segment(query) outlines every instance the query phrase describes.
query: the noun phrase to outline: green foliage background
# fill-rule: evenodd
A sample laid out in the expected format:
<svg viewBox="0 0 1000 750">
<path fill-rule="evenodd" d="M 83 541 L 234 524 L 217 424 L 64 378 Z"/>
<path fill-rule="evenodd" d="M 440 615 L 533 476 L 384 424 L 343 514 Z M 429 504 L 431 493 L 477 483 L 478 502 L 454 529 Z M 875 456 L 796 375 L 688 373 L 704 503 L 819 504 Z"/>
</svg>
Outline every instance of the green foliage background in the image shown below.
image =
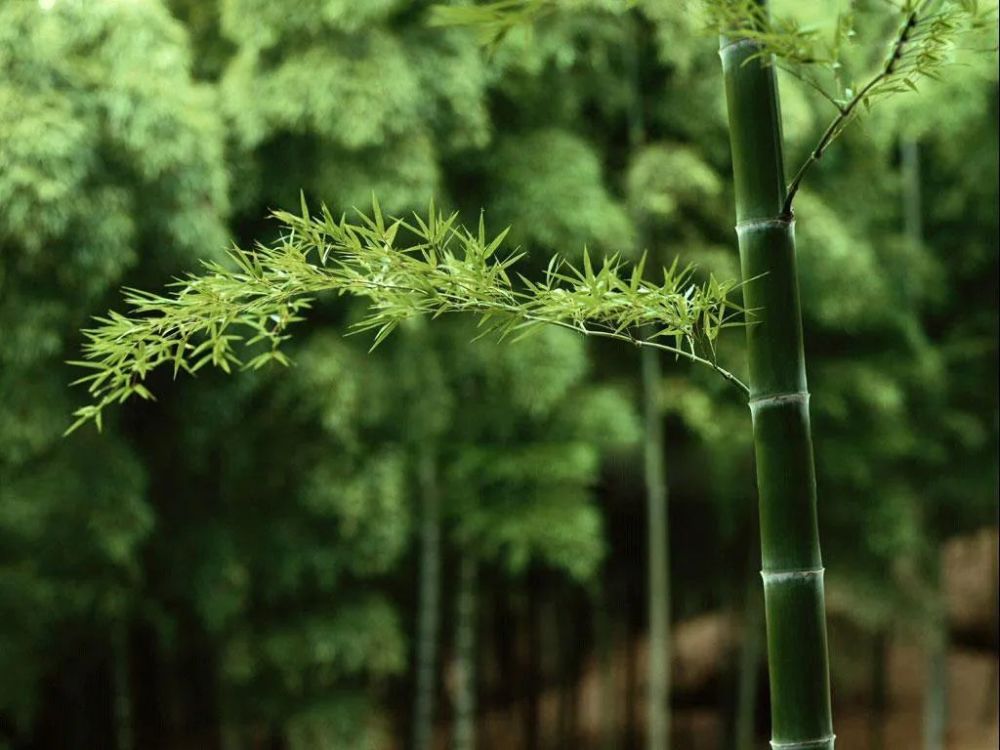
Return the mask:
<svg viewBox="0 0 1000 750">
<path fill-rule="evenodd" d="M 613 525 L 642 525 L 635 353 L 549 329 L 510 347 L 480 340 L 465 322 L 408 326 L 370 356 L 367 341 L 339 336 L 360 313 L 342 300 L 322 303 L 289 350 L 296 366 L 228 379 L 207 372 L 194 381 L 157 380 L 159 401 L 122 409 L 101 436 L 88 429 L 60 437 L 81 396 L 67 387 L 88 317 L 116 303 L 121 285 L 152 287 L 239 242 L 269 238 L 277 228 L 261 220 L 270 208 L 297 206 L 299 189 L 339 213 L 369 202 L 373 190 L 389 214 L 424 208 L 431 196 L 475 222 L 480 208 L 540 270 L 552 252 L 620 251 L 635 258 L 640 235 L 658 264 L 681 256 L 726 279 L 736 276 L 728 145 L 714 43 L 677 2 L 641 0 L 628 16 L 620 3 L 586 0 L 510 33 L 489 56 L 467 30 L 428 28 L 425 2 L 321 0 L 11 0 L 0 7 L 0 739 L 16 747 L 108 747 L 108 688 L 118 630 L 130 633 L 136 706 L 171 702 L 173 716 L 136 715 L 139 744 L 211 724 L 236 737 L 271 733 L 292 748 L 377 747 L 403 731 L 411 647 L 416 456 L 433 443 L 444 493 L 445 556 L 474 554 L 491 579 L 529 596 L 538 569 L 587 598 L 631 565 Z M 997 460 L 997 92 L 995 57 L 978 55 L 920 94 L 896 97 L 848 132 L 813 173 L 797 205 L 825 553 L 831 581 L 860 627 L 878 628 L 893 616 L 918 623 L 925 594 L 908 576 L 947 536 L 995 521 Z M 755 542 L 748 420 L 739 399 L 723 382 L 680 362 L 667 364 L 660 401 L 667 423 L 676 617 L 696 614 L 740 601 L 730 561 Z M 782 79 L 788 153 L 796 160 L 807 153 L 828 116 L 806 85 Z M 922 238 L 907 233 L 900 142 L 920 145 Z M 627 145 L 637 74 L 648 144 Z M 720 342 L 722 364 L 743 371 L 739 332 Z M 638 25 L 638 74 L 623 51 Z M 178 698 L 177 681 L 201 686 Z"/>
</svg>

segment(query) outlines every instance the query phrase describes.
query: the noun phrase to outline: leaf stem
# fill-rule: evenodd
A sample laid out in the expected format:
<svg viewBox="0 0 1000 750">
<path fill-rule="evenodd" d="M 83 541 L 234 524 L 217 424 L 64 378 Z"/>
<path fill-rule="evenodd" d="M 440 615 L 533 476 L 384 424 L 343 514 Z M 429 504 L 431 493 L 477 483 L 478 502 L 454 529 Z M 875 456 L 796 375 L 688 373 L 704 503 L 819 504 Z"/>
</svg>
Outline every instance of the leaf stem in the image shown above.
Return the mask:
<svg viewBox="0 0 1000 750">
<path fill-rule="evenodd" d="M 750 393 L 749 387 L 738 377 L 715 362 L 683 349 L 626 334 L 590 329 L 582 325 L 578 327 L 559 321 L 537 319 L 538 322 L 558 325 L 588 336 L 613 339 L 630 343 L 638 347 L 651 348 L 660 350 L 684 357 L 693 362 L 707 366 L 720 375 L 726 380 L 739 388 L 748 397 Z"/>
<path fill-rule="evenodd" d="M 456 297 L 453 301 L 454 307 L 443 312 L 460 312 L 484 314 L 502 312 L 529 322 L 560 327 L 589 337 L 606 338 L 626 342 L 638 347 L 658 349 L 687 359 L 692 362 L 707 366 L 749 396 L 749 387 L 736 375 L 711 360 L 684 349 L 637 337 L 630 334 L 617 331 L 605 331 L 587 327 L 583 322 L 574 323 L 552 317 L 546 317 L 527 313 L 516 305 L 497 302 L 484 303 Z M 372 289 L 404 289 L 400 286 L 366 280 L 363 284 Z M 430 296 L 425 290 L 409 289 L 409 291 Z"/>
</svg>

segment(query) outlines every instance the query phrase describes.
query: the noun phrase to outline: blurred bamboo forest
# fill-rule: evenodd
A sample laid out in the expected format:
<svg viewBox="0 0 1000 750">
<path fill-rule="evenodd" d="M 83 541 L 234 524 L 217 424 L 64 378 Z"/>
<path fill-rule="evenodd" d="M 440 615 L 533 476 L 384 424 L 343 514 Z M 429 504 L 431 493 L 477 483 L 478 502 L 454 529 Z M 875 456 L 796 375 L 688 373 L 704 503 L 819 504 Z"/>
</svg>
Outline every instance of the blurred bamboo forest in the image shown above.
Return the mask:
<svg viewBox="0 0 1000 750">
<path fill-rule="evenodd" d="M 667 266 L 678 256 L 722 278 L 738 278 L 725 107 L 715 44 L 687 5 L 673 0 L 573 0 L 571 12 L 546 15 L 485 53 L 469 30 L 429 28 L 423 0 L 0 0 L 0 749 L 297 749 L 646 748 L 649 554 L 668 554 L 671 637 L 671 736 L 674 749 L 766 747 L 767 704 L 750 423 L 739 393 L 709 372 L 664 357 L 644 389 L 639 351 L 547 329 L 511 345 L 480 339 L 469 320 L 409 324 L 369 355 L 370 339 L 342 335 L 359 311 L 344 300 L 323 300 L 289 347 L 295 364 L 230 378 L 205 371 L 196 379 L 156 379 L 158 399 L 110 412 L 102 435 L 89 428 L 61 437 L 84 393 L 68 387 L 89 317 L 119 303 L 121 286 L 156 288 L 226 249 L 275 236 L 268 209 L 297 207 L 300 192 L 340 213 L 378 197 L 387 213 L 402 215 L 435 201 L 510 234 L 540 273 L 552 253 L 615 252 Z M 799 260 L 815 425 L 821 527 L 827 568 L 835 710 L 843 747 L 976 750 L 997 746 L 998 92 L 996 51 L 971 53 L 943 79 L 876 109 L 827 154 L 799 198 Z M 789 75 L 780 79 L 789 158 L 803 158 L 828 119 L 827 104 Z M 643 446 L 650 419 L 662 431 L 669 532 L 648 542 Z M 859 23 L 858 60 L 878 65 L 884 29 Z M 720 341 L 719 360 L 736 373 L 745 370 L 741 331 Z M 843 2 L 798 9 L 805 22 L 834 22 Z M 878 0 L 857 0 L 859 16 Z"/>
</svg>

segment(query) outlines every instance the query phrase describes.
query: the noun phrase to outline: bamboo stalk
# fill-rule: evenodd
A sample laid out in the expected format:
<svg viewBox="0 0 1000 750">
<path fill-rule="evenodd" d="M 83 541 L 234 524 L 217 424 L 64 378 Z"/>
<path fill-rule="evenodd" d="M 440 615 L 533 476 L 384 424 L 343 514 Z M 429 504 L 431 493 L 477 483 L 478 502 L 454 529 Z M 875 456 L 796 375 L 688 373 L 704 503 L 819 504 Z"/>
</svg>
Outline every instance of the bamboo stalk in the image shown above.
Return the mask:
<svg viewBox="0 0 1000 750">
<path fill-rule="evenodd" d="M 112 637 L 112 649 L 113 671 L 112 678 L 113 700 L 113 711 L 116 740 L 115 744 L 116 750 L 134 750 L 135 744 L 132 705 L 132 689 L 130 675 L 129 643 L 128 622 L 120 622 L 114 626 Z"/>
<path fill-rule="evenodd" d="M 598 744 L 599 750 L 613 750 L 619 746 L 618 732 L 620 721 L 619 710 L 619 702 L 624 691 L 620 689 L 614 651 L 615 637 L 615 622 L 612 616 L 613 608 L 609 590 L 608 575 L 605 571 L 601 587 L 599 603 L 595 615 L 595 647 L 600 675 L 599 688 L 600 701 L 598 707 L 599 713 L 600 739 Z"/>
<path fill-rule="evenodd" d="M 933 590 L 933 600 L 926 624 L 927 671 L 923 710 L 924 750 L 943 750 L 946 744 L 947 722 L 947 657 L 948 637 L 940 575 L 940 550 L 934 544 L 928 554 L 927 575 Z M 913 138 L 905 138 L 900 145 L 902 180 L 904 231 L 909 242 L 918 250 L 923 241 L 920 157 L 919 143 Z M 902 280 L 904 297 L 908 303 L 912 293 L 908 278 Z"/>
<path fill-rule="evenodd" d="M 925 691 L 923 703 L 923 750 L 944 750 L 947 743 L 947 663 L 948 641 L 947 623 L 941 585 L 940 551 L 936 546 L 928 555 L 928 576 L 933 587 L 933 600 L 927 618 L 925 634 L 926 652 L 926 668 Z"/>
<path fill-rule="evenodd" d="M 649 641 L 649 679 L 647 700 L 648 750 L 668 750 L 670 737 L 669 611 L 670 597 L 668 568 L 669 534 L 667 511 L 667 488 L 663 460 L 664 445 L 662 419 L 657 396 L 657 389 L 661 380 L 659 356 L 655 350 L 645 349 L 641 352 L 645 427 L 644 457 L 647 498 Z"/>
<path fill-rule="evenodd" d="M 243 736 L 240 725 L 234 718 L 230 690 L 221 677 L 217 674 L 217 681 L 216 690 L 218 710 L 219 742 L 219 750 L 244 750 Z"/>
<path fill-rule="evenodd" d="M 431 450 L 423 450 L 420 455 L 418 468 L 423 515 L 420 532 L 420 558 L 415 700 L 414 705 L 413 742 L 414 750 L 430 750 L 432 744 L 436 686 L 436 668 L 438 637 L 438 608 L 440 585 L 440 504 L 437 485 L 435 458 Z"/>
<path fill-rule="evenodd" d="M 823 574 L 817 523 L 816 494 L 800 306 L 795 260 L 794 220 L 786 205 L 779 98 L 773 60 L 759 57 L 759 45 L 749 40 L 723 38 L 720 48 L 728 107 L 740 253 L 745 305 L 756 316 L 747 328 L 750 398 L 758 485 L 772 724 L 772 746 L 777 750 L 832 750 L 834 743 L 830 698 Z"/>
<path fill-rule="evenodd" d="M 468 551 L 463 554 L 459 569 L 459 588 L 457 601 L 455 646 L 456 654 L 455 727 L 453 741 L 454 750 L 475 750 L 475 725 L 476 721 L 475 684 L 476 617 L 475 612 L 477 565 L 474 555 Z"/>
<path fill-rule="evenodd" d="M 658 392 L 661 379 L 660 355 L 655 349 L 644 347 L 640 353 L 644 425 L 644 474 L 647 502 L 647 554 L 648 578 L 647 591 L 649 644 L 647 699 L 647 750 L 670 750 L 670 606 L 668 492 L 664 460 L 664 434 Z M 634 154 L 647 140 L 639 65 L 640 25 L 635 15 L 631 16 L 630 41 L 626 49 L 633 86 L 633 93 L 628 114 L 629 145 Z M 646 224 L 641 211 L 634 210 L 634 220 L 639 248 L 645 250 Z"/>
<path fill-rule="evenodd" d="M 743 640 L 740 652 L 737 689 L 735 725 L 733 735 L 736 750 L 753 750 L 755 743 L 755 711 L 757 703 L 759 666 L 762 638 L 760 632 L 762 617 L 762 608 L 755 588 L 752 593 L 747 594 L 743 617 Z"/>
<path fill-rule="evenodd" d="M 888 689 L 887 671 L 886 667 L 888 634 L 886 628 L 880 626 L 873 636 L 871 662 L 871 700 L 869 714 L 869 744 L 870 750 L 885 750 L 885 727 L 887 719 Z"/>
</svg>

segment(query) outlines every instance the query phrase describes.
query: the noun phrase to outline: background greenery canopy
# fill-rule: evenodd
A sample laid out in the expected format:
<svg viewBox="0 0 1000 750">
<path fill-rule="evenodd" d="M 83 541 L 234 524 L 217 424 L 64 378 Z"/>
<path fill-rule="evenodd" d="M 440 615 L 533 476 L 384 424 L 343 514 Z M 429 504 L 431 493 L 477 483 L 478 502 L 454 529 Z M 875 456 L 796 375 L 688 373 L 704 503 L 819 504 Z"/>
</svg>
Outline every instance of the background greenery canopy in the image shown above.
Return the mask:
<svg viewBox="0 0 1000 750">
<path fill-rule="evenodd" d="M 421 647 L 419 563 L 430 507 L 436 507 L 439 640 L 430 675 L 440 735 L 461 715 L 461 673 L 473 667 L 480 747 L 636 747 L 644 730 L 626 696 L 642 695 L 645 673 L 622 656 L 646 648 L 646 529 L 641 402 L 662 428 L 669 492 L 670 579 L 677 660 L 693 634 L 720 636 L 674 669 L 674 745 L 752 747 L 767 710 L 752 703 L 762 666 L 754 641 L 756 546 L 750 429 L 738 382 L 746 380 L 741 322 L 728 128 L 712 22 L 701 5 L 670 0 L 453 3 L 444 12 L 425 0 L 7 0 L 0 16 L 0 748 L 187 747 L 388 748 L 408 737 Z M 831 617 L 832 670 L 839 715 L 878 716 L 874 647 L 917 643 L 954 589 L 934 576 L 941 549 L 973 550 L 963 535 L 997 524 L 997 145 L 996 2 L 774 2 L 774 23 L 753 32 L 778 59 L 788 166 L 805 164 L 830 123 L 837 140 L 809 170 L 795 201 Z M 953 653 L 995 665 L 993 626 L 964 626 L 952 610 Z M 636 340 L 672 348 L 645 393 Z M 715 24 L 746 33 L 747 2 L 716 3 Z M 574 708 L 579 686 L 603 685 L 602 716 Z M 95 375 L 97 406 L 154 393 L 102 411 L 68 382 Z M 77 407 L 85 421 L 103 413 L 103 429 L 62 434 Z M 964 737 L 961 710 L 980 696 L 957 691 L 951 734 Z M 995 587 L 984 563 L 961 590 Z M 845 723 L 843 743 L 864 747 L 858 721 Z M 202 364 L 257 369 L 232 378 Z M 911 13 L 919 18 L 886 73 Z M 481 717 L 505 715 L 508 735 Z M 82 346 L 99 368 L 79 369 Z M 177 359 L 198 377 L 173 377 Z"/>
</svg>

